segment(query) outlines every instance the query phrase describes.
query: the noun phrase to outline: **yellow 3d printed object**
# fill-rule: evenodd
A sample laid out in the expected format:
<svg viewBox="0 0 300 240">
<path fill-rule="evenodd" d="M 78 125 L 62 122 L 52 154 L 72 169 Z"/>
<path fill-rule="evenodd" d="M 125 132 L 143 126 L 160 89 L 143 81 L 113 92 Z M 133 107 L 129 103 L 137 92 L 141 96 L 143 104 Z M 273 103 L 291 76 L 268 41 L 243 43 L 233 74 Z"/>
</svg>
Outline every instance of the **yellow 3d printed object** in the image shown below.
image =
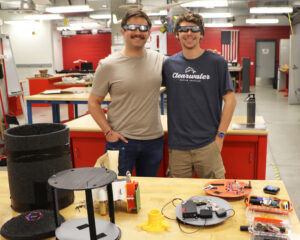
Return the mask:
<svg viewBox="0 0 300 240">
<path fill-rule="evenodd" d="M 170 226 L 164 218 L 161 213 L 160 210 L 154 209 L 153 209 L 148 212 L 148 222 L 147 222 L 137 225 L 138 227 L 142 227 L 143 230 L 150 232 L 158 232 L 163 231 L 169 228 L 170 228 Z"/>
</svg>

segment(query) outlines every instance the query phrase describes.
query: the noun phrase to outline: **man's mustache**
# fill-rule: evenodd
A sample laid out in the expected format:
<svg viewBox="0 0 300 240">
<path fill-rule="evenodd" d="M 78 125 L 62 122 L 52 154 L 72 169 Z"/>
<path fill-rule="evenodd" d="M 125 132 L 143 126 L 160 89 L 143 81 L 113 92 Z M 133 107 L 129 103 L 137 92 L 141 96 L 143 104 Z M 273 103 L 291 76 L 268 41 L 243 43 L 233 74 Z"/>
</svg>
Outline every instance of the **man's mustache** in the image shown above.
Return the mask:
<svg viewBox="0 0 300 240">
<path fill-rule="evenodd" d="M 131 36 L 132 40 L 134 38 L 139 38 L 143 40 L 145 39 L 145 36 L 141 35 L 133 35 Z"/>
</svg>

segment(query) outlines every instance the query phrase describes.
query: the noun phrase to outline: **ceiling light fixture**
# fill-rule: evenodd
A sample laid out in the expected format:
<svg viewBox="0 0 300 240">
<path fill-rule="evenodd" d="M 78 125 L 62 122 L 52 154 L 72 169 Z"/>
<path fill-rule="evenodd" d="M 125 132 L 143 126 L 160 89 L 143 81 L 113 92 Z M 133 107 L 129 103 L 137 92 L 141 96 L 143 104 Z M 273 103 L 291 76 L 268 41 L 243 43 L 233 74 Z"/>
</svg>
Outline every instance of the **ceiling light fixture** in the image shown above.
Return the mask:
<svg viewBox="0 0 300 240">
<path fill-rule="evenodd" d="M 15 1 L 9 0 L 11 1 L 5 0 L 0 0 L 0 3 L 8 4 L 15 5 L 20 5 L 20 1 Z"/>
<path fill-rule="evenodd" d="M 61 27 L 57 27 L 56 29 L 59 31 L 69 30 L 71 31 L 84 30 L 82 28 L 77 26 L 78 27 L 74 27 L 68 26 L 67 27 L 65 26 Z"/>
<path fill-rule="evenodd" d="M 28 15 L 24 16 L 24 19 L 35 20 L 56 20 L 63 19 L 63 16 L 62 16 L 58 14 L 37 14 L 33 15 Z"/>
<path fill-rule="evenodd" d="M 48 0 L 33 0 L 34 4 L 38 4 L 42 5 L 45 4 L 50 4 L 52 3 Z"/>
<path fill-rule="evenodd" d="M 198 13 L 204 18 L 229 18 L 233 16 L 231 13 Z"/>
<path fill-rule="evenodd" d="M 250 8 L 250 13 L 255 14 L 272 14 L 291 13 L 293 12 L 293 8 L 291 7 L 252 7 L 254 8 Z"/>
<path fill-rule="evenodd" d="M 228 7 L 228 3 L 227 0 L 211 0 L 209 1 L 195 1 L 188 3 L 181 4 L 181 6 L 186 7 L 196 8 L 201 7 L 207 8 L 222 7 Z"/>
<path fill-rule="evenodd" d="M 156 20 L 152 21 L 153 25 L 162 25 L 162 22 L 159 20 Z"/>
<path fill-rule="evenodd" d="M 70 23 L 71 28 L 72 27 L 76 27 L 89 28 L 99 27 L 99 24 L 95 22 L 80 22 L 78 23 Z"/>
<path fill-rule="evenodd" d="M 86 5 L 74 5 L 70 6 L 66 6 L 54 7 L 50 7 L 46 8 L 46 12 L 55 13 L 67 13 L 84 12 L 89 12 L 95 10 Z"/>
<path fill-rule="evenodd" d="M 246 19 L 246 23 L 249 24 L 276 24 L 280 21 L 279 20 L 275 18 L 276 19 Z"/>
<path fill-rule="evenodd" d="M 111 19 L 111 14 L 90 14 L 89 17 L 93 19 Z"/>
<path fill-rule="evenodd" d="M 205 27 L 233 27 L 233 24 L 231 23 L 205 23 Z"/>
<path fill-rule="evenodd" d="M 18 26 L 34 26 L 32 27 L 36 26 L 39 26 L 40 23 L 35 21 L 29 20 L 11 20 L 7 21 L 4 21 L 5 24 L 13 25 Z"/>
<path fill-rule="evenodd" d="M 164 16 L 168 15 L 168 14 L 167 10 L 160 10 L 160 12 L 156 13 L 147 13 L 148 16 Z"/>
</svg>

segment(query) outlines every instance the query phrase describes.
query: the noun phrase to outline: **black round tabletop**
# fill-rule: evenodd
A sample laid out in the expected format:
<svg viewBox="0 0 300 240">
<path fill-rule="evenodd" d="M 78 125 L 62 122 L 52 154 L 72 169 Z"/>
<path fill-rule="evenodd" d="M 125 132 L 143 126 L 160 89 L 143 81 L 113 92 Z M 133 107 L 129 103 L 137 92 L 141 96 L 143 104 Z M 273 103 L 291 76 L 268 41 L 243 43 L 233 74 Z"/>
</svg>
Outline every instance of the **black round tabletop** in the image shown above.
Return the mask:
<svg viewBox="0 0 300 240">
<path fill-rule="evenodd" d="M 48 179 L 48 183 L 53 187 L 58 189 L 71 190 L 84 190 L 97 188 L 105 186 L 110 183 L 114 181 L 117 177 L 116 173 L 114 171 L 104 168 L 96 168 L 90 167 L 92 168 L 75 168 L 62 171 L 52 176 Z"/>
</svg>

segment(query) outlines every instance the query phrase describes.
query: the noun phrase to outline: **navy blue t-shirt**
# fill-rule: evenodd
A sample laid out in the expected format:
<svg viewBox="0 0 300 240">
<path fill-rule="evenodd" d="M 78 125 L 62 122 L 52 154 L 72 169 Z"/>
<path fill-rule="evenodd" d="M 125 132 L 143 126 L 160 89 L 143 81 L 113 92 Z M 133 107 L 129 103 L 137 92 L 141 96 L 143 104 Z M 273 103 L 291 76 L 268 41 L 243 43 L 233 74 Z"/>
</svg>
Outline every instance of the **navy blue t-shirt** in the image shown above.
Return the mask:
<svg viewBox="0 0 300 240">
<path fill-rule="evenodd" d="M 163 64 L 163 82 L 167 89 L 167 103 L 168 125 L 168 147 L 172 149 L 189 150 L 205 146 L 214 141 L 218 128 L 222 112 L 222 96 L 226 94 L 228 90 L 233 91 L 233 84 L 228 69 L 227 63 L 223 57 L 206 50 L 200 57 L 191 60 L 184 57 L 182 52 L 169 57 Z"/>
</svg>

